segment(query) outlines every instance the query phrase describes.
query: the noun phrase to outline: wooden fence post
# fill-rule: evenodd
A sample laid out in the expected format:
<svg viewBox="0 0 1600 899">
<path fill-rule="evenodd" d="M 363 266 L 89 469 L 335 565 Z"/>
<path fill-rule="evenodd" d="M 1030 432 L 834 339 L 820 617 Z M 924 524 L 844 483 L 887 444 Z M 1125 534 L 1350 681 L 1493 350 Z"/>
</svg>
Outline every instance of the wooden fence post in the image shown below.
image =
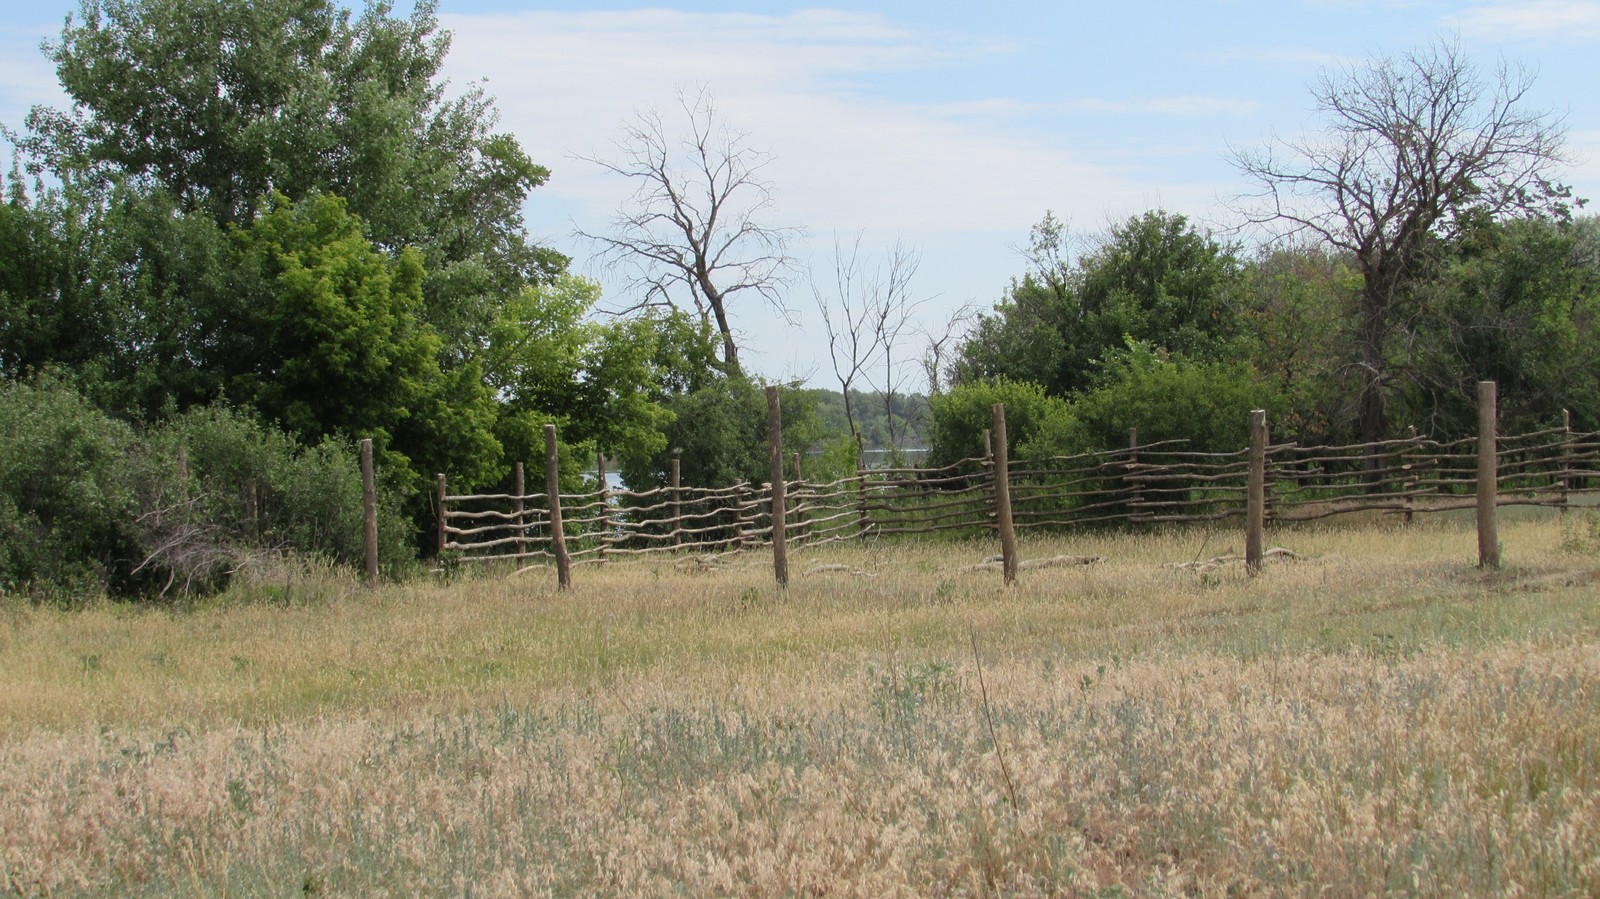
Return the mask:
<svg viewBox="0 0 1600 899">
<path fill-rule="evenodd" d="M 1265 467 L 1268 432 L 1267 427 L 1267 414 L 1265 410 L 1252 410 L 1251 417 L 1246 525 L 1246 571 L 1252 575 L 1258 574 L 1262 566 L 1264 553 L 1265 489 Z"/>
<path fill-rule="evenodd" d="M 1480 567 L 1499 568 L 1500 556 L 1497 533 L 1498 464 L 1497 453 L 1497 386 L 1495 381 L 1479 381 L 1478 385 L 1479 425 L 1477 484 L 1477 524 Z"/>
<path fill-rule="evenodd" d="M 1569 409 L 1562 409 L 1562 427 L 1560 465 L 1560 473 L 1558 481 L 1558 492 L 1561 517 L 1565 517 L 1569 509 L 1572 465 L 1572 433 Z"/>
<path fill-rule="evenodd" d="M 1014 528 L 1012 519 L 1009 486 L 1009 464 L 1005 415 L 1003 403 L 997 403 L 992 406 L 993 426 L 994 486 L 998 527 L 1002 550 L 1003 583 L 1008 586 L 1015 583 L 1019 566 Z"/>
<path fill-rule="evenodd" d="M 773 561 L 776 581 L 781 586 L 786 586 L 788 579 L 788 570 L 785 538 L 786 493 L 784 479 L 784 461 L 782 447 L 782 425 L 779 390 L 776 386 L 768 386 L 766 390 L 768 405 L 768 427 L 771 480 L 771 505 Z"/>
<path fill-rule="evenodd" d="M 681 545 L 681 497 L 680 458 L 676 449 L 670 463 L 671 515 L 671 543 L 675 550 Z"/>
<path fill-rule="evenodd" d="M 1401 486 L 1402 491 L 1403 521 L 1404 525 L 1409 526 L 1413 523 L 1414 513 L 1414 498 L 1419 482 L 1418 464 L 1416 458 L 1416 450 L 1420 440 L 1416 427 L 1408 425 L 1408 444 L 1402 455 L 1402 467 L 1404 474 Z"/>
<path fill-rule="evenodd" d="M 805 486 L 802 475 L 801 454 L 796 452 L 791 454 L 792 462 L 792 485 L 793 489 L 788 491 L 793 504 L 794 513 L 794 538 L 798 546 L 803 543 L 806 537 L 805 526 Z"/>
<path fill-rule="evenodd" d="M 446 475 L 439 472 L 436 476 L 436 496 L 438 515 L 437 542 L 437 551 L 442 555 L 445 550 L 447 541 L 447 488 Z"/>
<path fill-rule="evenodd" d="M 513 519 L 513 532 L 517 538 L 516 564 L 520 568 L 525 558 L 526 538 L 525 507 L 526 486 L 524 462 L 514 462 L 514 496 L 512 501 Z"/>
<path fill-rule="evenodd" d="M 856 463 L 857 500 L 858 510 L 858 536 L 865 536 L 870 528 L 870 521 L 867 494 L 867 478 L 864 458 L 858 446 Z"/>
<path fill-rule="evenodd" d="M 746 507 L 748 503 L 747 499 L 749 490 L 747 481 L 740 479 L 734 486 L 734 523 L 735 535 L 733 541 L 733 548 L 741 550 L 746 548 Z"/>
<path fill-rule="evenodd" d="M 571 562 L 567 553 L 560 502 L 559 464 L 556 425 L 547 423 L 544 427 L 546 450 L 546 480 L 552 548 L 557 564 L 558 586 L 561 590 L 571 587 Z"/>
<path fill-rule="evenodd" d="M 1137 508 L 1142 502 L 1142 493 L 1139 488 L 1139 483 L 1137 471 L 1138 463 L 1138 430 L 1136 426 L 1130 426 L 1128 433 L 1129 447 L 1129 456 L 1127 466 L 1126 482 L 1129 493 L 1129 502 L 1128 517 L 1131 525 L 1137 512 Z"/>
<path fill-rule="evenodd" d="M 369 588 L 375 588 L 378 583 L 377 509 L 373 455 L 373 446 L 371 438 L 363 438 L 360 443 L 360 464 L 363 484 L 364 546 L 366 583 Z"/>
<path fill-rule="evenodd" d="M 599 529 L 600 533 L 597 554 L 598 560 L 603 564 L 606 560 L 606 550 L 611 534 L 609 495 L 605 458 L 603 452 L 597 451 L 596 457 L 599 492 Z"/>
</svg>

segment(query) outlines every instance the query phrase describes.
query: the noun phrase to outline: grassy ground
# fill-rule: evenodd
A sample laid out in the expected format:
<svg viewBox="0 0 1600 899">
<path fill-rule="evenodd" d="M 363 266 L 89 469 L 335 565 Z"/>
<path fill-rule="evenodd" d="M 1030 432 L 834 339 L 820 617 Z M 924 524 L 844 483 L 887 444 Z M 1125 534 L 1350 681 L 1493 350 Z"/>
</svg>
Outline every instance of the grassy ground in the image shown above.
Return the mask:
<svg viewBox="0 0 1600 899">
<path fill-rule="evenodd" d="M 765 555 L 706 571 L 665 560 L 575 571 L 576 589 L 558 595 L 549 572 L 362 590 L 337 573 L 309 570 L 263 573 L 217 602 L 182 609 L 57 611 L 10 604 L 0 614 L 0 893 L 155 895 L 1378 895 L 1600 895 L 1600 523 L 1590 515 L 1503 521 L 1504 569 L 1478 572 L 1474 533 L 1459 519 L 1279 530 L 1270 539 L 1303 555 L 1249 580 L 1236 564 L 1196 572 L 1167 566 L 1240 550 L 1233 531 L 1024 541 L 1024 557 L 1100 553 L 1101 565 L 1025 571 L 1018 588 L 1002 589 L 998 573 L 958 571 L 993 551 L 991 544 L 873 543 L 797 554 L 788 590 L 774 588 Z M 821 562 L 858 570 L 805 574 Z"/>
</svg>

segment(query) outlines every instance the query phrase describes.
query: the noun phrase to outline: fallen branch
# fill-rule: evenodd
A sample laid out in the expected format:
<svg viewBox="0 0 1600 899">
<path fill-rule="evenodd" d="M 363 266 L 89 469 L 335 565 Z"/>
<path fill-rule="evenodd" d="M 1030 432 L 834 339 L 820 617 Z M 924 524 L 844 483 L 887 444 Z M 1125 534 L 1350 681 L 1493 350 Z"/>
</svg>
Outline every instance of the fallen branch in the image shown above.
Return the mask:
<svg viewBox="0 0 1600 899">
<path fill-rule="evenodd" d="M 1246 559 L 1245 555 L 1228 554 L 1214 557 L 1205 561 L 1178 562 L 1164 563 L 1163 568 L 1191 571 L 1208 571 L 1235 563 L 1244 563 Z M 1305 558 L 1290 550 L 1280 547 L 1273 547 L 1263 552 L 1263 563 L 1278 561 L 1301 561 Z"/>
<path fill-rule="evenodd" d="M 877 573 L 870 573 L 858 568 L 842 564 L 832 563 L 817 563 L 806 569 L 803 573 L 809 575 L 824 573 L 843 573 L 858 577 L 876 577 Z"/>
<path fill-rule="evenodd" d="M 1105 561 L 1105 556 L 1059 555 L 1047 558 L 1021 561 L 1019 568 L 1025 570 L 1060 567 L 1068 567 L 1097 564 Z M 958 573 L 965 573 L 981 571 L 997 571 L 1003 569 L 1003 559 L 999 556 L 991 556 L 979 563 L 954 569 Z"/>
</svg>

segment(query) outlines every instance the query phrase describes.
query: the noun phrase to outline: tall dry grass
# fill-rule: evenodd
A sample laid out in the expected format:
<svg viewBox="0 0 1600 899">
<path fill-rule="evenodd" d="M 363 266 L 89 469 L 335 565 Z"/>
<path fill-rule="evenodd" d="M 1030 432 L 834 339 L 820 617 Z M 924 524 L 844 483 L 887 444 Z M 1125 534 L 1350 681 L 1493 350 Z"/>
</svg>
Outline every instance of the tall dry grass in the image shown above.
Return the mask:
<svg viewBox="0 0 1600 899">
<path fill-rule="evenodd" d="M 1100 566 L 1025 571 L 1019 589 L 1002 590 L 997 573 L 956 570 L 993 550 L 986 544 L 868 544 L 794 558 L 791 588 L 778 591 L 758 556 L 717 571 L 681 571 L 670 562 L 577 570 L 577 590 L 557 595 L 548 573 L 364 592 L 332 571 L 275 572 L 215 606 L 142 612 L 107 606 L 73 614 L 8 605 L 0 640 L 0 889 L 27 894 L 634 895 L 1598 895 L 1600 880 L 1600 527 L 1533 516 L 1501 527 L 1508 567 L 1496 573 L 1473 569 L 1474 535 L 1453 520 L 1413 527 L 1307 528 L 1273 535 L 1308 559 L 1274 565 L 1253 581 L 1236 565 L 1196 573 L 1164 566 L 1238 549 L 1235 535 L 1200 530 L 1025 543 L 1024 554 L 1102 553 Z M 798 573 L 823 560 L 862 572 Z"/>
</svg>

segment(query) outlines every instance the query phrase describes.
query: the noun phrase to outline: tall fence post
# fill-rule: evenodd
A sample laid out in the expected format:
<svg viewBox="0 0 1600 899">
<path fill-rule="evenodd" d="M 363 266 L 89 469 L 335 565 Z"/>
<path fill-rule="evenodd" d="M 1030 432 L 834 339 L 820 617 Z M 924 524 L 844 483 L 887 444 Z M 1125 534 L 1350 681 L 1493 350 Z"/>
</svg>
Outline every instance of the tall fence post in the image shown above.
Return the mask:
<svg viewBox="0 0 1600 899">
<path fill-rule="evenodd" d="M 732 494 L 732 503 L 734 536 L 729 547 L 736 550 L 742 550 L 745 546 L 746 533 L 745 528 L 745 509 L 747 493 L 747 482 L 741 478 L 735 482 Z"/>
<path fill-rule="evenodd" d="M 436 498 L 438 514 L 437 535 L 437 552 L 442 555 L 445 551 L 447 540 L 447 488 L 446 475 L 439 472 L 436 476 Z"/>
<path fill-rule="evenodd" d="M 1481 381 L 1477 384 L 1479 413 L 1478 467 L 1476 488 L 1477 498 L 1477 524 L 1480 567 L 1497 568 L 1501 564 L 1497 532 L 1498 467 L 1497 450 L 1497 386 L 1495 381 Z"/>
<path fill-rule="evenodd" d="M 1014 528 L 1012 518 L 1009 485 L 1009 469 L 1008 446 L 1004 406 L 1001 402 L 992 405 L 993 426 L 994 486 L 998 528 L 1002 550 L 1003 583 L 1008 586 L 1015 583 L 1019 566 Z"/>
<path fill-rule="evenodd" d="M 671 543 L 675 551 L 681 544 L 681 494 L 680 459 L 676 450 L 670 463 L 671 515 Z"/>
<path fill-rule="evenodd" d="M 366 582 L 369 588 L 376 588 L 378 580 L 377 508 L 373 456 L 373 446 L 371 438 L 363 438 L 360 443 L 360 461 L 363 489 L 364 533 L 364 549 Z"/>
<path fill-rule="evenodd" d="M 1129 493 L 1129 502 L 1128 517 L 1131 524 L 1138 508 L 1143 501 L 1142 492 L 1139 487 L 1138 470 L 1138 430 L 1136 426 L 1130 426 L 1128 433 L 1129 456 L 1128 457 L 1126 482 Z"/>
<path fill-rule="evenodd" d="M 1402 455 L 1402 467 L 1404 474 L 1402 485 L 1403 524 L 1409 526 L 1413 523 L 1414 513 L 1414 497 L 1419 485 L 1419 476 L 1416 452 L 1420 440 L 1416 426 L 1408 426 L 1408 444 Z"/>
<path fill-rule="evenodd" d="M 803 544 L 806 538 L 805 523 L 805 484 L 801 464 L 801 455 L 798 451 L 791 454 L 792 460 L 792 489 L 786 491 L 793 504 L 794 516 L 794 537 L 797 545 Z"/>
<path fill-rule="evenodd" d="M 526 488 L 524 462 L 514 462 L 514 496 L 512 501 L 513 519 L 513 531 L 516 536 L 516 564 L 520 568 L 525 558 L 526 540 L 525 502 Z"/>
<path fill-rule="evenodd" d="M 771 480 L 771 506 L 773 561 L 776 581 L 781 586 L 786 586 L 788 579 L 785 524 L 786 504 L 784 461 L 782 446 L 782 425 L 779 390 L 776 386 L 768 386 L 766 390 L 768 405 L 768 427 Z"/>
<path fill-rule="evenodd" d="M 557 563 L 558 587 L 563 590 L 571 586 L 571 563 L 566 547 L 560 500 L 559 465 L 556 425 L 547 423 L 544 427 L 546 450 L 546 482 L 548 499 L 552 549 Z"/>
<path fill-rule="evenodd" d="M 870 528 L 870 522 L 868 505 L 867 478 L 864 458 L 858 446 L 856 461 L 857 512 L 858 524 L 858 536 L 865 536 Z"/>
<path fill-rule="evenodd" d="M 606 551 L 611 535 L 610 502 L 604 453 L 597 451 L 596 457 L 599 492 L 599 532 L 597 558 L 603 564 L 606 560 Z"/>
<path fill-rule="evenodd" d="M 1265 494 L 1265 469 L 1267 438 L 1267 414 L 1265 410 L 1252 410 L 1251 415 L 1246 523 L 1246 571 L 1253 576 L 1262 568 L 1264 553 Z"/>
<path fill-rule="evenodd" d="M 1569 493 L 1571 486 L 1571 474 L 1573 466 L 1572 453 L 1572 432 L 1569 409 L 1562 409 L 1562 427 L 1560 465 L 1560 472 L 1558 480 L 1558 491 L 1560 514 L 1564 517 L 1568 512 L 1570 500 Z"/>
</svg>

